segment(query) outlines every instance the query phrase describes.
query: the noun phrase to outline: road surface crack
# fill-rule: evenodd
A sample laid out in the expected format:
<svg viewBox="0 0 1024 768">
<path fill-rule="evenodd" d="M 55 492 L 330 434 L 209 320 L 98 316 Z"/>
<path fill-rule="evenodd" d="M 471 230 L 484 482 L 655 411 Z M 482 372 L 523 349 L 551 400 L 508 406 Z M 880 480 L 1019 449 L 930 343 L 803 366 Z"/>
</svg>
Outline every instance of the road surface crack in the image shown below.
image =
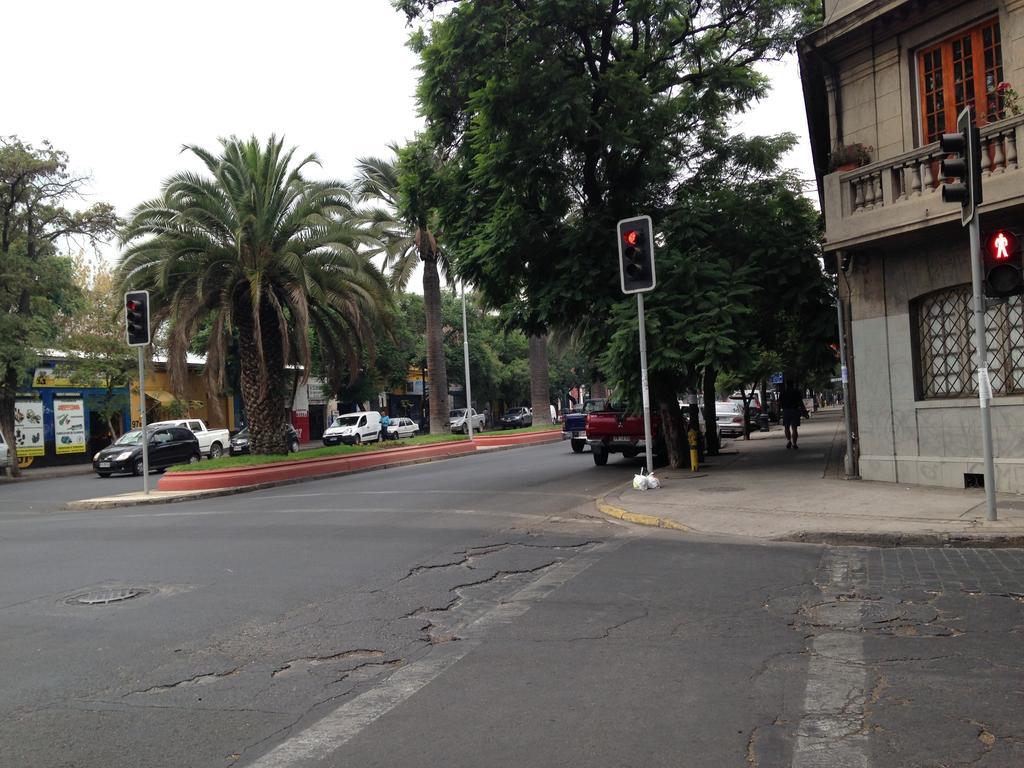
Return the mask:
<svg viewBox="0 0 1024 768">
<path fill-rule="evenodd" d="M 296 665 L 315 666 L 345 659 L 371 657 L 378 658 L 384 656 L 384 651 L 377 649 L 352 649 L 331 654 L 301 657 L 290 660 L 280 667 L 274 669 L 271 673 L 271 678 L 292 671 Z"/>
<path fill-rule="evenodd" d="M 157 693 L 179 688 L 204 685 L 208 684 L 235 674 L 242 668 L 238 666 L 222 672 L 206 673 L 193 676 L 189 678 L 172 683 L 153 686 L 139 691 L 133 691 L 123 694 L 122 698 L 137 694 L 146 694 Z"/>
</svg>

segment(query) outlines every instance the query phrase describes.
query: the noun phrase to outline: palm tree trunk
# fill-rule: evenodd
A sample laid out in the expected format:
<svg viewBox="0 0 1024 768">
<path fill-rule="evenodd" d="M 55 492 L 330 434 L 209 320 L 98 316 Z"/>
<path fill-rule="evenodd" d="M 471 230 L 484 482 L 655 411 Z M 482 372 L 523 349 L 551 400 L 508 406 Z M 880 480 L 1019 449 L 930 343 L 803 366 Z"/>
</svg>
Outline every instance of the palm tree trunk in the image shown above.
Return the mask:
<svg viewBox="0 0 1024 768">
<path fill-rule="evenodd" d="M 287 444 L 284 413 L 285 368 L 275 313 L 268 305 L 264 305 L 260 319 L 263 335 L 264 365 L 260 362 L 252 327 L 244 321 L 239 322 L 239 339 L 238 344 L 241 391 L 250 433 L 250 449 L 253 454 L 287 454 Z M 243 316 L 246 309 L 235 316 Z"/>
<path fill-rule="evenodd" d="M 531 404 L 533 412 L 533 424 L 551 424 L 550 406 L 549 364 L 547 350 L 547 334 L 529 336 L 529 354 L 531 389 Z"/>
<path fill-rule="evenodd" d="M 427 363 L 430 387 L 429 398 L 430 420 L 430 431 L 434 434 L 442 434 L 448 431 L 448 387 L 443 340 L 440 281 L 438 273 L 436 257 L 424 255 L 423 290 L 426 319 Z"/>
<path fill-rule="evenodd" d="M 15 438 L 15 421 L 14 417 L 16 392 L 19 381 L 19 372 L 11 366 L 5 366 L 4 380 L 0 386 L 0 431 L 8 448 L 9 471 L 12 477 L 19 477 L 21 473 L 17 458 L 17 444 Z"/>
<path fill-rule="evenodd" d="M 703 376 L 704 414 L 705 419 L 707 455 L 712 456 L 718 455 L 720 448 L 720 442 L 718 436 L 715 400 L 715 383 L 717 376 L 717 370 L 711 367 L 706 367 Z"/>
</svg>

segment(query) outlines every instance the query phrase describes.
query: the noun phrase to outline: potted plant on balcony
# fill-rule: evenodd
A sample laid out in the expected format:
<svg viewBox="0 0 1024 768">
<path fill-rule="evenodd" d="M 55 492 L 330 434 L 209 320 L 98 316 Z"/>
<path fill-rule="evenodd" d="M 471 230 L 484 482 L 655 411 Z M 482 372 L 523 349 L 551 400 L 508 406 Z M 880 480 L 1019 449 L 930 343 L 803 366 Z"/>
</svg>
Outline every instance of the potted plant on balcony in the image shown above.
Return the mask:
<svg viewBox="0 0 1024 768">
<path fill-rule="evenodd" d="M 871 162 L 872 147 L 859 143 L 838 144 L 830 154 L 828 167 L 829 173 L 851 170 Z"/>
<path fill-rule="evenodd" d="M 998 98 L 1000 117 L 1002 118 L 1021 115 L 1022 111 L 1021 99 L 1018 93 L 1009 82 L 999 82 L 995 88 Z"/>
</svg>

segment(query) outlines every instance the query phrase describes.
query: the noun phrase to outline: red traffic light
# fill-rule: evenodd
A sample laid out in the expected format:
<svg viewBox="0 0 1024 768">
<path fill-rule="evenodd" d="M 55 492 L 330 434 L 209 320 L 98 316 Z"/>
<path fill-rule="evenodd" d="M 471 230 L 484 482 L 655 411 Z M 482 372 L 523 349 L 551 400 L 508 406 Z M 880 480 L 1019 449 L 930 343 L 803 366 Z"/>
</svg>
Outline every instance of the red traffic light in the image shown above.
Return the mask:
<svg viewBox="0 0 1024 768">
<path fill-rule="evenodd" d="M 635 246 L 639 243 L 640 239 L 640 233 L 636 230 L 627 230 L 623 235 L 623 239 L 627 244 L 631 246 Z"/>
<path fill-rule="evenodd" d="M 133 300 L 126 300 L 126 306 L 129 311 L 137 311 L 140 307 L 140 302 Z"/>
<path fill-rule="evenodd" d="M 1006 261 L 1010 260 L 1016 251 L 1018 246 L 1016 237 L 1013 233 L 1006 230 L 998 230 L 989 237 L 986 247 L 988 257 L 994 261 Z"/>
</svg>

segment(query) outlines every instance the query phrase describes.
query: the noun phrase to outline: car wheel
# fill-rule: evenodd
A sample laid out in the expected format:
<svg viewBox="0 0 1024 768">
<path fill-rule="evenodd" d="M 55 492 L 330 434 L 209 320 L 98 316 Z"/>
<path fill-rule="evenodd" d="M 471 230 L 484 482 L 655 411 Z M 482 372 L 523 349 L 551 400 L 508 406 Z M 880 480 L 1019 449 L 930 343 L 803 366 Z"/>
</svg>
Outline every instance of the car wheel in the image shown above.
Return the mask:
<svg viewBox="0 0 1024 768">
<path fill-rule="evenodd" d="M 220 458 L 223 454 L 223 448 L 219 442 L 215 442 L 211 445 L 210 452 L 210 458 L 213 459 Z"/>
<path fill-rule="evenodd" d="M 625 458 L 630 459 L 634 458 L 639 455 L 639 450 L 634 448 L 624 449 L 623 454 Z"/>
<path fill-rule="evenodd" d="M 196 464 L 200 462 L 201 458 L 200 454 L 194 452 L 189 458 L 189 464 Z"/>
<path fill-rule="evenodd" d="M 596 466 L 605 466 L 608 461 L 608 451 L 603 448 L 595 448 L 593 451 L 593 459 Z"/>
<path fill-rule="evenodd" d="M 362 442 L 362 435 L 357 433 L 354 439 L 354 443 L 359 446 Z"/>
<path fill-rule="evenodd" d="M 571 439 L 571 447 L 573 452 L 578 454 L 583 452 L 585 445 L 585 441 L 577 439 Z"/>
<path fill-rule="evenodd" d="M 293 453 L 297 453 L 299 450 L 299 442 L 293 439 L 289 445 L 289 452 Z"/>
<path fill-rule="evenodd" d="M 139 476 L 143 475 L 144 469 L 144 464 L 141 458 L 134 463 L 133 469 L 133 473 L 135 476 Z"/>
<path fill-rule="evenodd" d="M 108 472 L 98 472 L 97 475 L 101 478 L 109 478 L 112 474 Z"/>
</svg>

